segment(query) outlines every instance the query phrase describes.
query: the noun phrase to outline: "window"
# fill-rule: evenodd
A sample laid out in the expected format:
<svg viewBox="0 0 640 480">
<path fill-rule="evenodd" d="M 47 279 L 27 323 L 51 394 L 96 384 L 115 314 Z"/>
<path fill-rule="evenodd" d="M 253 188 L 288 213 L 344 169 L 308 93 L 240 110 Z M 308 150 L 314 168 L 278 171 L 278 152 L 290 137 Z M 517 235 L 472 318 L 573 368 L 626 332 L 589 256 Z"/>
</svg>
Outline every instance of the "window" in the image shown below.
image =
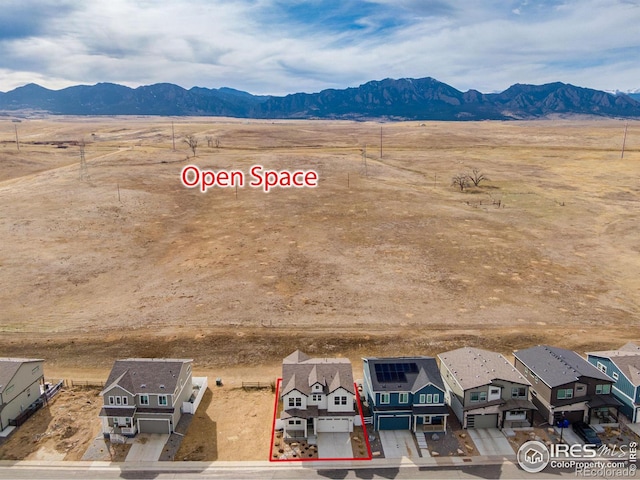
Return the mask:
<svg viewBox="0 0 640 480">
<path fill-rule="evenodd" d="M 149 396 L 147 395 L 140 395 L 140 405 L 149 405 Z"/>
<path fill-rule="evenodd" d="M 602 372 L 606 374 L 607 372 L 607 368 L 603 363 L 599 362 L 597 362 L 597 368 Z"/>
<path fill-rule="evenodd" d="M 40 369 L 40 365 L 36 366 L 32 369 L 32 374 L 36 374 Z"/>
<path fill-rule="evenodd" d="M 426 395 L 424 394 L 420 394 L 419 399 L 419 403 L 422 404 L 426 403 Z"/>
<path fill-rule="evenodd" d="M 612 377 L 614 380 L 618 380 L 619 378 L 619 377 L 618 373 L 614 372 L 612 373 Z"/>
<path fill-rule="evenodd" d="M 322 399 L 322 394 L 313 394 L 312 396 L 312 400 L 315 402 L 320 402 Z"/>
<path fill-rule="evenodd" d="M 512 398 L 515 398 L 526 397 L 526 387 L 513 387 L 512 390 Z"/>
<path fill-rule="evenodd" d="M 470 397 L 470 401 L 473 402 L 478 402 L 479 400 L 479 392 L 471 392 Z"/>
<path fill-rule="evenodd" d="M 433 403 L 440 403 L 439 396 L 439 394 L 433 394 Z"/>
<path fill-rule="evenodd" d="M 336 396 L 335 398 L 334 396 L 334 404 L 337 405 L 347 405 L 347 398 L 346 396 L 342 396 L 340 397 Z"/>
<path fill-rule="evenodd" d="M 163 406 L 167 406 L 167 396 L 165 395 L 159 395 L 158 398 L 158 405 Z"/>
<path fill-rule="evenodd" d="M 288 402 L 288 406 L 291 407 L 301 407 L 302 403 L 302 399 L 299 397 L 289 397 Z"/>
<path fill-rule="evenodd" d="M 380 396 L 380 403 L 383 404 L 388 404 L 390 401 L 390 394 L 388 393 L 381 393 Z"/>
<path fill-rule="evenodd" d="M 585 386 L 583 385 L 576 385 L 576 394 L 583 393 L 584 393 L 585 389 Z"/>
<path fill-rule="evenodd" d="M 480 400 L 482 402 L 486 401 L 487 399 L 487 392 L 479 392 Z"/>
<path fill-rule="evenodd" d="M 602 385 L 596 385 L 596 394 L 609 394 L 610 392 L 610 385 L 606 384 Z"/>
<path fill-rule="evenodd" d="M 15 388 L 15 384 L 9 386 L 5 389 L 4 393 L 7 394 L 11 392 Z"/>
<path fill-rule="evenodd" d="M 399 403 L 404 404 L 408 403 L 409 401 L 409 394 L 405 392 L 399 394 Z"/>
<path fill-rule="evenodd" d="M 115 404 L 115 400 L 113 396 L 109 396 L 108 399 L 108 403 L 109 405 L 113 405 Z"/>
<path fill-rule="evenodd" d="M 124 405 L 128 405 L 128 397 L 124 396 L 123 398 L 122 396 L 122 404 Z"/>
<path fill-rule="evenodd" d="M 433 402 L 433 395 L 431 394 L 427 394 L 426 397 L 426 403 L 430 403 L 429 404 Z"/>
<path fill-rule="evenodd" d="M 121 405 L 122 401 L 122 397 L 118 396 L 116 398 L 115 396 L 116 405 Z"/>
<path fill-rule="evenodd" d="M 529 370 L 526 366 L 524 369 L 525 376 L 527 376 L 529 374 Z"/>
<path fill-rule="evenodd" d="M 557 392 L 557 399 L 569 399 L 573 398 L 573 389 L 559 389 Z"/>
</svg>

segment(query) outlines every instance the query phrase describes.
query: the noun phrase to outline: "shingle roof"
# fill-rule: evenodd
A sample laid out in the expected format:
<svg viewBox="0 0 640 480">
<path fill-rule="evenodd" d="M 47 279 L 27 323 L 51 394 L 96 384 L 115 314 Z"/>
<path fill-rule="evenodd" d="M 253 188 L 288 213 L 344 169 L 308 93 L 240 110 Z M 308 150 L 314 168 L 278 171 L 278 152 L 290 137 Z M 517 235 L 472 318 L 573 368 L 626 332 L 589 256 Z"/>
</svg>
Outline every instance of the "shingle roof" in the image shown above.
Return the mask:
<svg viewBox="0 0 640 480">
<path fill-rule="evenodd" d="M 43 362 L 43 359 L 12 358 L 0 358 L 0 392 L 1 394 L 11 381 L 17 372 L 20 367 L 25 363 L 38 362 Z"/>
<path fill-rule="evenodd" d="M 535 347 L 514 352 L 514 356 L 518 359 L 547 385 L 552 388 L 579 380 L 582 376 L 613 382 L 613 380 L 575 352 L 573 351 L 545 345 L 540 345 Z"/>
<path fill-rule="evenodd" d="M 423 356 L 415 357 L 389 357 L 383 358 L 373 357 L 363 358 L 365 367 L 368 368 L 372 386 L 374 391 L 405 391 L 416 392 L 427 385 L 431 384 L 444 391 L 444 385 L 435 358 Z M 413 363 L 416 365 L 416 372 L 406 372 L 397 379 L 390 381 L 379 381 L 376 372 L 376 365 L 393 365 L 410 364 Z"/>
<path fill-rule="evenodd" d="M 173 394 L 183 368 L 193 361 L 189 359 L 165 359 L 147 358 L 145 359 L 133 359 L 117 360 L 114 364 L 106 383 L 103 393 L 117 385 L 133 394 L 148 393 L 154 394 L 159 393 Z"/>
<path fill-rule="evenodd" d="M 498 353 L 476 348 L 468 347 L 464 347 L 459 349 L 439 354 L 438 357 L 443 364 L 450 370 L 463 390 L 467 390 L 489 384 L 496 380 L 501 380 L 526 385 L 530 385 L 529 381 L 518 372 L 515 368 L 505 357 Z"/>
<path fill-rule="evenodd" d="M 640 385 L 640 346 L 632 342 L 629 342 L 617 350 L 593 352 L 587 354 L 610 359 L 629 380 L 629 381 L 635 385 Z"/>
<path fill-rule="evenodd" d="M 282 396 L 295 389 L 307 395 L 311 394 L 311 386 L 316 383 L 321 383 L 325 394 L 330 393 L 341 387 L 351 393 L 355 393 L 351 363 L 347 358 L 312 358 L 297 350 L 283 360 Z"/>
</svg>

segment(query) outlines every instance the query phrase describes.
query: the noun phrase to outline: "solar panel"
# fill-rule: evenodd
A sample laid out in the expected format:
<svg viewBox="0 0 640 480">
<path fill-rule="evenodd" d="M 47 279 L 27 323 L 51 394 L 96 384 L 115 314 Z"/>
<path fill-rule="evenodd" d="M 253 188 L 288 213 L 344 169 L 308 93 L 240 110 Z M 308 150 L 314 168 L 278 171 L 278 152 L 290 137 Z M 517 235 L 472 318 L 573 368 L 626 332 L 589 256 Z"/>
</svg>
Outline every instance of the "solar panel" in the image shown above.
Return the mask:
<svg viewBox="0 0 640 480">
<path fill-rule="evenodd" d="M 417 364 L 402 363 L 396 364 L 390 363 L 374 364 L 377 381 L 381 383 L 394 382 L 399 382 L 403 383 L 407 382 L 405 373 L 413 373 L 417 372 Z"/>
</svg>

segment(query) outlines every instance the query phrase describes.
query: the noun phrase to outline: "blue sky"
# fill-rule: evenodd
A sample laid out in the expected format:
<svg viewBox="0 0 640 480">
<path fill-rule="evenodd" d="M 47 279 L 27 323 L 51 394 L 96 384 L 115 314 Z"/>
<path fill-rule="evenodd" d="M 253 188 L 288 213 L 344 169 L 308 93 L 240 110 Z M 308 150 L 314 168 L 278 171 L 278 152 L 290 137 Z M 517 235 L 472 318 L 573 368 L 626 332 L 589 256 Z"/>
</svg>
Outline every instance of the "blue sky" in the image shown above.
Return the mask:
<svg viewBox="0 0 640 480">
<path fill-rule="evenodd" d="M 472 88 L 485 92 L 501 91 L 516 83 L 543 83 L 559 81 L 597 89 L 631 91 L 640 90 L 640 0 L 301 0 L 3 0 L 0 12 L 0 92 L 31 82 L 55 89 L 77 84 L 118 83 L 133 87 L 162 82 L 213 88 L 227 86 L 259 94 L 283 94 L 355 86 L 372 79 L 431 76 L 463 91 Z"/>
</svg>

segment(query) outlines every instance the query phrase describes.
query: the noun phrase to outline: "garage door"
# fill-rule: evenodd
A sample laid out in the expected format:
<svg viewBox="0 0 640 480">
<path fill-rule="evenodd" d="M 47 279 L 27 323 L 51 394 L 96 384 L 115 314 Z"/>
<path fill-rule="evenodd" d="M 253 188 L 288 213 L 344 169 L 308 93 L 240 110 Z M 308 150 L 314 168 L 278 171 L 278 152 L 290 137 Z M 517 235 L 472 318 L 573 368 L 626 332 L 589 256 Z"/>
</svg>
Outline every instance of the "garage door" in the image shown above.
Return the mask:
<svg viewBox="0 0 640 480">
<path fill-rule="evenodd" d="M 409 416 L 378 416 L 378 430 L 410 430 L 411 417 Z"/>
<path fill-rule="evenodd" d="M 170 424 L 168 419 L 138 419 L 138 428 L 140 433 L 156 433 L 167 434 L 171 433 L 170 428 Z"/>
<path fill-rule="evenodd" d="M 467 419 L 467 428 L 497 428 L 498 416 L 497 414 L 487 414 L 485 415 L 469 415 Z"/>
<path fill-rule="evenodd" d="M 554 412 L 554 423 L 565 418 L 571 423 L 574 423 L 579 421 L 583 421 L 584 415 L 584 410 L 580 410 L 576 411 Z"/>
<path fill-rule="evenodd" d="M 349 420 L 342 418 L 319 418 L 317 424 L 317 432 L 350 432 L 349 424 Z"/>
</svg>

